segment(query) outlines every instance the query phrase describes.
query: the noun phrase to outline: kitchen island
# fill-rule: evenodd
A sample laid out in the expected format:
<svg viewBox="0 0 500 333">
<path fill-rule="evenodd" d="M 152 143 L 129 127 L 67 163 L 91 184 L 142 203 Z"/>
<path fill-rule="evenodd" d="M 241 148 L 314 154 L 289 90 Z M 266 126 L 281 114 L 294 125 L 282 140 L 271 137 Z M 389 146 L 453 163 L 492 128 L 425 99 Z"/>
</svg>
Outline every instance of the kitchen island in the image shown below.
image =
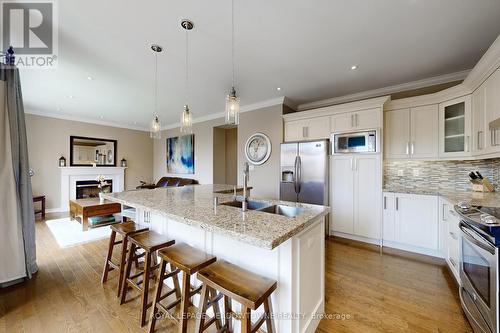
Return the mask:
<svg viewBox="0 0 500 333">
<path fill-rule="evenodd" d="M 152 190 L 129 191 L 104 195 L 105 199 L 135 208 L 137 223 L 148 224 L 152 230 L 168 235 L 178 242 L 183 242 L 261 275 L 274 279 L 278 282 L 278 289 L 272 294 L 273 310 L 277 332 L 314 332 L 324 311 L 324 266 L 325 262 L 324 241 L 324 220 L 329 211 L 328 207 L 271 200 L 252 200 L 252 208 L 262 209 L 242 211 L 234 200 L 234 195 L 227 193 L 235 187 L 226 185 L 194 185 L 176 188 L 160 188 Z"/>
</svg>

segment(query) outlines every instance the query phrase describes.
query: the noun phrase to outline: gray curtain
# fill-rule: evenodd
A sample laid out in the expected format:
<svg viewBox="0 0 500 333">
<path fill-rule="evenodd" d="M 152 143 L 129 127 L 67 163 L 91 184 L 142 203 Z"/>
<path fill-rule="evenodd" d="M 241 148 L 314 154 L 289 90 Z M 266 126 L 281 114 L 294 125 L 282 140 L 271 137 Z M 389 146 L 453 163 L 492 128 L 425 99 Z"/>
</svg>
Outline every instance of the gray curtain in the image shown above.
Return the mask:
<svg viewBox="0 0 500 333">
<path fill-rule="evenodd" d="M 0 63 L 0 80 L 5 81 L 7 86 L 6 97 L 6 103 L 10 132 L 13 169 L 17 192 L 17 199 L 20 212 L 20 220 L 16 222 L 21 225 L 26 269 L 26 275 L 30 278 L 38 269 L 36 262 L 35 227 L 35 221 L 31 180 L 29 174 L 29 166 L 25 118 L 19 71 L 18 69 L 12 66 L 7 66 Z"/>
</svg>

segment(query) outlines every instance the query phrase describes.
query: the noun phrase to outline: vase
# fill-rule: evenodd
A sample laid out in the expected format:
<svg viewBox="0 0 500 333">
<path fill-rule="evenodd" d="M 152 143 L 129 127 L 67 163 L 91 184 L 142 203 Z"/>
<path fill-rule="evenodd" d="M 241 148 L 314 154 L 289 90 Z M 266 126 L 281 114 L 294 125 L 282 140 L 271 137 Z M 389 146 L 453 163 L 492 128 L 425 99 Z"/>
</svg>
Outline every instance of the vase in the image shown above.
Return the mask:
<svg viewBox="0 0 500 333">
<path fill-rule="evenodd" d="M 103 198 L 103 194 L 101 191 L 99 194 L 99 200 L 100 204 L 103 204 L 105 199 Z"/>
</svg>

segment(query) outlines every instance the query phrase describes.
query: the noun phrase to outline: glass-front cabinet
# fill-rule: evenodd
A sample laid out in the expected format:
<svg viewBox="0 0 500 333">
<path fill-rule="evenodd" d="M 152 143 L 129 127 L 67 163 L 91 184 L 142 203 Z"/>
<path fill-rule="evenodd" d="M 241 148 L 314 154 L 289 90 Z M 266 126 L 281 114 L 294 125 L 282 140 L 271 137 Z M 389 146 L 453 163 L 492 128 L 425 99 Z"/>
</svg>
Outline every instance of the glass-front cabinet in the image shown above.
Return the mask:
<svg viewBox="0 0 500 333">
<path fill-rule="evenodd" d="M 440 142 L 439 141 L 440 150 L 439 154 L 441 158 L 452 157 L 466 157 L 471 155 L 471 139 L 470 135 L 471 131 L 471 96 L 468 95 L 463 97 L 448 101 L 440 104 L 439 111 L 439 118 L 440 128 L 439 132 Z"/>
</svg>

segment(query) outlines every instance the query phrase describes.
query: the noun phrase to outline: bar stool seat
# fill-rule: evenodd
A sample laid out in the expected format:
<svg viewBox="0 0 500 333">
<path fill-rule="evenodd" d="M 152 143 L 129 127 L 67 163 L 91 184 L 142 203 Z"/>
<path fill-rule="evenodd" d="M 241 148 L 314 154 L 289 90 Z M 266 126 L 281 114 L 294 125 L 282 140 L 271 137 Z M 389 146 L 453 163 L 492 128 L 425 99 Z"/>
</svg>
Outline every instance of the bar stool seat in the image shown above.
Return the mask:
<svg viewBox="0 0 500 333">
<path fill-rule="evenodd" d="M 126 262 L 126 268 L 123 278 L 120 305 L 121 304 L 125 303 L 129 285 L 140 292 L 141 292 L 141 326 L 144 326 L 146 322 L 146 316 L 147 310 L 152 304 L 148 302 L 149 286 L 149 282 L 154 272 L 159 266 L 159 265 L 152 266 L 151 263 L 155 260 L 157 250 L 168 247 L 174 244 L 176 242 L 165 235 L 150 230 L 128 236 L 128 240 L 130 243 L 130 248 L 128 254 L 128 258 Z M 132 262 L 142 255 L 145 257 L 144 270 L 131 275 L 131 270 Z M 136 255 L 136 248 L 144 249 L 144 253 L 141 255 Z M 134 281 L 141 277 L 142 275 L 142 280 Z"/>
<path fill-rule="evenodd" d="M 232 326 L 231 317 L 241 318 L 241 333 L 247 333 L 256 332 L 266 322 L 267 332 L 274 332 L 274 324 L 272 318 L 272 308 L 270 296 L 277 287 L 277 282 L 269 278 L 263 277 L 245 269 L 239 267 L 226 261 L 220 260 L 204 269 L 199 271 L 197 275 L 198 279 L 203 282 L 202 296 L 200 300 L 199 312 L 196 332 L 200 333 L 205 331 L 212 323 L 210 322 L 205 323 L 207 305 L 219 300 L 221 293 L 224 297 L 225 321 L 222 331 L 232 332 Z M 262 305 L 264 305 L 264 313 L 254 325 L 252 325 L 251 318 L 251 310 L 255 310 Z M 241 304 L 241 314 L 237 314 L 232 311 L 231 300 L 235 300 Z M 210 291 L 215 291 L 219 292 L 215 300 L 209 300 Z"/>
<path fill-rule="evenodd" d="M 126 256 L 128 245 L 128 236 L 137 233 L 149 230 L 149 228 L 132 222 L 127 222 L 110 225 L 111 232 L 108 250 L 101 279 L 101 283 L 107 282 L 109 270 L 119 269 L 119 274 L 117 296 L 118 298 L 121 292 L 123 276 L 125 268 Z M 122 249 L 119 263 L 113 262 L 112 258 L 114 247 L 119 244 L 122 244 Z M 116 237 L 118 233 L 123 239 L 116 242 Z"/>
<path fill-rule="evenodd" d="M 191 286 L 191 276 L 200 270 L 216 262 L 216 257 L 199 250 L 184 243 L 179 243 L 159 251 L 159 255 L 161 259 L 160 268 L 160 275 L 155 294 L 149 329 L 150 333 L 154 332 L 156 322 L 158 318 L 158 313 L 162 312 L 169 315 L 172 319 L 177 319 L 168 312 L 180 303 L 180 309 L 179 332 L 187 333 L 188 313 L 190 302 L 190 298 L 201 291 L 202 287 L 195 287 Z M 164 286 L 164 281 L 169 278 L 173 278 L 174 289 L 162 295 L 162 290 Z M 161 301 L 174 293 L 176 294 L 176 299 L 167 305 L 162 304 Z M 178 274 L 182 272 L 182 291 L 179 287 Z M 214 307 L 214 311 L 220 316 L 220 310 Z M 166 268 L 168 263 L 170 266 L 170 272 Z M 221 327 L 220 317 L 218 326 Z"/>
</svg>

